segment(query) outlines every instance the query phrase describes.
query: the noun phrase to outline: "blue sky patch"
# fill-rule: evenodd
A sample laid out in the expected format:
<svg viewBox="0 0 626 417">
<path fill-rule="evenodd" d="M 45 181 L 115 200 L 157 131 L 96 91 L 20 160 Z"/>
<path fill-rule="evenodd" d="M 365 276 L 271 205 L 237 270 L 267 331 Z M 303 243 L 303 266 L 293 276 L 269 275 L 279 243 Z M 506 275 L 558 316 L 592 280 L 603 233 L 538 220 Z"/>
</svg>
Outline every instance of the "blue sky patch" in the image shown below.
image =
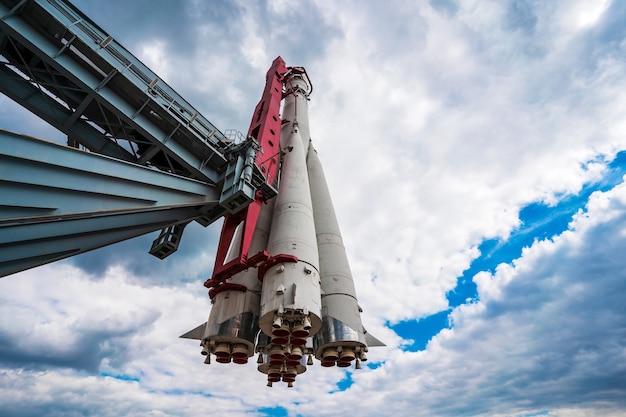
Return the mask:
<svg viewBox="0 0 626 417">
<path fill-rule="evenodd" d="M 126 381 L 133 381 L 138 382 L 141 380 L 137 377 L 126 374 L 114 374 L 106 372 L 101 372 L 99 376 L 115 378 L 116 379 Z"/>
<path fill-rule="evenodd" d="M 286 408 L 279 406 L 275 407 L 269 407 L 261 408 L 257 411 L 262 415 L 264 415 L 270 417 L 284 417 L 288 416 L 288 412 Z"/>
<path fill-rule="evenodd" d="M 340 392 L 348 389 L 353 383 L 352 377 L 352 373 L 350 372 L 346 372 L 344 378 L 337 383 L 337 386 Z"/>
<path fill-rule="evenodd" d="M 494 273 L 500 263 L 510 263 L 521 256 L 523 248 L 531 246 L 534 241 L 547 239 L 560 234 L 567 230 L 569 223 L 577 212 L 584 208 L 591 194 L 596 191 L 606 191 L 621 183 L 626 172 L 626 150 L 618 153 L 613 161 L 609 164 L 607 173 L 600 181 L 586 184 L 578 194 L 564 196 L 554 207 L 538 201 L 521 208 L 519 215 L 521 226 L 512 232 L 508 240 L 492 239 L 484 239 L 478 247 L 481 255 L 473 261 L 468 269 L 464 271 L 462 276 L 458 277 L 455 289 L 447 293 L 447 299 L 451 308 L 474 301 L 478 299 L 477 288 L 473 280 L 474 275 L 482 271 Z M 403 350 L 410 351 L 424 350 L 428 342 L 444 328 L 449 328 L 448 316 L 452 309 L 450 309 L 416 320 L 407 320 L 388 326 L 402 338 L 413 343 L 403 346 Z"/>
<path fill-rule="evenodd" d="M 521 256 L 523 247 L 530 247 L 535 240 L 543 240 L 560 234 L 566 230 L 573 216 L 580 210 L 584 208 L 591 194 L 596 191 L 607 191 L 623 181 L 623 177 L 626 173 L 626 151 L 620 151 L 608 166 L 608 170 L 606 174 L 600 181 L 584 185 L 580 193 L 573 195 L 564 196 L 556 205 L 550 206 L 541 202 L 534 202 L 520 209 L 519 217 L 522 224 L 519 228 L 513 231 L 508 240 L 504 241 L 497 239 L 485 239 L 478 247 L 481 255 L 472 262 L 470 266 L 457 281 L 457 287 L 446 295 L 452 308 L 476 299 L 478 295 L 473 279 L 478 272 L 485 271 L 494 273 L 497 266 L 501 263 L 510 263 Z"/>
<path fill-rule="evenodd" d="M 362 362 L 362 366 L 367 366 L 367 368 L 372 369 L 376 369 L 382 366 L 385 363 L 382 361 L 378 361 L 374 362 L 366 361 L 367 362 Z"/>
<path fill-rule="evenodd" d="M 414 351 L 424 350 L 428 342 L 443 329 L 449 327 L 448 316 L 451 310 L 447 310 L 416 320 L 410 320 L 402 321 L 389 327 L 400 336 L 406 340 L 412 341 L 412 343 L 403 346 L 403 350 Z"/>
</svg>

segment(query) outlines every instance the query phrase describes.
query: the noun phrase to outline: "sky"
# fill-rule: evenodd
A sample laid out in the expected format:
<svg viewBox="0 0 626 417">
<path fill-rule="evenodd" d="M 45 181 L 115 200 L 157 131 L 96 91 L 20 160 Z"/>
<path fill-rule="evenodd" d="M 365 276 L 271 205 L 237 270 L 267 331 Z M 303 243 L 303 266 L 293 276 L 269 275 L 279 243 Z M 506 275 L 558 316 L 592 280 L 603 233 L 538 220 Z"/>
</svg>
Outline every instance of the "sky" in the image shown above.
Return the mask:
<svg viewBox="0 0 626 417">
<path fill-rule="evenodd" d="M 146 253 L 156 235 L 148 235 L 0 279 L 0 416 L 204 416 L 208 413 L 232 416 L 334 416 L 338 415 L 453 416 L 626 416 L 626 142 L 626 1 L 433 0 L 429 1 L 255 1 L 75 0 L 74 4 L 159 75 L 218 128 L 246 131 L 272 60 L 280 54 L 290 66 L 305 66 L 314 86 L 309 111 L 312 138 L 325 169 L 355 280 L 365 328 L 388 346 L 370 349 L 364 369 L 310 367 L 293 386 L 265 387 L 265 376 L 250 365 L 203 365 L 197 342 L 177 337 L 207 320 L 210 305 L 203 283 L 211 274 L 220 225 L 187 227 L 178 252 L 162 262 Z M 64 136 L 0 95 L 0 128 L 63 142 Z"/>
</svg>

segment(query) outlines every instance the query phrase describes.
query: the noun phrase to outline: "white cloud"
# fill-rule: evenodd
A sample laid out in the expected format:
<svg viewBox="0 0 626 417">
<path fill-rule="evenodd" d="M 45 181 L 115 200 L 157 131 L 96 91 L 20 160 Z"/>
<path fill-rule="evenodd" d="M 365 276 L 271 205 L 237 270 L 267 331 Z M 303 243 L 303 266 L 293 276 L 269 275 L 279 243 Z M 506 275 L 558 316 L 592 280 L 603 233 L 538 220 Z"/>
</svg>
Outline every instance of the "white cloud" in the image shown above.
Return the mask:
<svg viewBox="0 0 626 417">
<path fill-rule="evenodd" d="M 577 5 L 566 15 L 576 23 L 578 27 L 582 29 L 590 27 L 597 23 L 597 22 L 606 11 L 611 1 L 606 0 L 599 2 L 582 2 Z"/>
<path fill-rule="evenodd" d="M 480 301 L 453 310 L 453 328 L 443 331 L 430 342 L 425 352 L 391 352 L 384 366 L 371 372 L 353 374 L 355 383 L 348 391 L 334 394 L 328 405 L 312 404 L 296 410 L 305 415 L 334 415 L 351 412 L 367 415 L 369 410 L 385 409 L 386 413 L 398 415 L 526 415 L 547 411 L 556 416 L 595 415 L 619 415 L 623 413 L 624 365 L 626 357 L 622 300 L 625 282 L 623 252 L 626 247 L 625 235 L 613 233 L 626 225 L 626 186 L 623 184 L 606 193 L 597 193 L 592 196 L 586 213 L 581 213 L 572 221 L 570 230 L 555 239 L 534 243 L 513 266 L 502 264 L 494 275 L 483 273 L 476 276 Z M 575 408 L 566 408 L 573 403 L 580 404 Z"/>
<path fill-rule="evenodd" d="M 600 178 L 602 164 L 587 165 L 603 153 L 609 158 L 625 145 L 620 112 L 624 102 L 622 94 L 609 93 L 604 86 L 622 84 L 623 64 L 615 61 L 586 75 L 579 69 L 591 59 L 579 45 L 582 34 L 564 39 L 550 27 L 550 22 L 562 12 L 560 6 L 527 11 L 537 16 L 533 32 L 506 29 L 507 9 L 499 3 L 464 3 L 453 18 L 437 13 L 425 5 L 408 7 L 383 6 L 372 8 L 323 3 L 326 18 L 339 25 L 345 37 L 331 41 L 328 55 L 314 66 L 316 88 L 311 103 L 312 134 L 325 166 L 351 257 L 370 266 L 368 271 L 359 268 L 361 276 L 374 274 L 381 277 L 365 295 L 364 305 L 377 305 L 377 299 L 395 299 L 397 304 L 386 308 L 386 317 L 397 318 L 437 311 L 445 301 L 442 295 L 456 284 L 455 278 L 469 265 L 471 252 L 466 250 L 485 237 L 505 237 L 518 223 L 517 208 L 537 199 L 553 204 L 559 195 L 578 192 L 584 183 Z M 610 77 L 611 83 L 599 81 Z M 380 24 L 392 20 L 394 25 Z"/>
<path fill-rule="evenodd" d="M 171 71 L 171 64 L 169 61 L 165 42 L 161 41 L 157 41 L 155 42 L 147 43 L 140 45 L 139 58 L 142 62 L 163 79 L 167 80 Z"/>
<path fill-rule="evenodd" d="M 283 404 L 295 414 L 373 413 L 383 407 L 390 414 L 459 415 L 520 415 L 547 410 L 559 416 L 619 414 L 625 407 L 614 392 L 624 394 L 624 380 L 613 374 L 624 354 L 623 323 L 616 313 L 623 268 L 623 187 L 590 198 L 588 213 L 578 215 L 569 231 L 551 241 L 538 242 L 512 265 L 501 265 L 493 276 L 485 272 L 476 276 L 481 301 L 454 310 L 454 328 L 440 333 L 422 353 L 400 352 L 401 340 L 384 326 L 384 322 L 419 318 L 447 308 L 446 292 L 455 287 L 457 278 L 478 255 L 477 247 L 484 238 L 506 237 L 519 225 L 518 210 L 528 202 L 553 202 L 606 174 L 606 162 L 626 146 L 624 41 L 608 17 L 620 15 L 615 4 L 586 2 L 538 3 L 514 2 L 318 2 L 297 7 L 287 2 L 205 6 L 202 2 L 185 3 L 181 21 L 162 20 L 140 42 L 132 35 L 137 54 L 221 129 L 235 127 L 245 132 L 271 59 L 281 53 L 289 65 L 305 65 L 315 87 L 310 106 L 311 133 L 324 165 L 355 276 L 366 327 L 390 346 L 370 351 L 371 361 L 388 360 L 383 367 L 354 372 L 352 389 L 328 396 L 343 373 L 315 367 L 299 378 L 294 390 L 266 389 L 253 364 L 243 367 L 204 366 L 195 343 L 175 338 L 206 319 L 209 304 L 201 284 L 182 284 L 212 268 L 210 251 L 183 249 L 150 280 L 151 263 L 121 261 L 94 277 L 68 264 L 51 265 L 1 280 L 0 332 L 23 353 L 4 360 L 18 365 L 2 370 L 8 399 L 27 391 L 34 410 L 54 405 L 51 399 L 62 392 L 68 410 L 84 403 L 101 413 L 110 397 L 121 395 L 109 414 L 205 414 L 207 408 L 230 415 Z M 140 378 L 140 382 L 85 375 L 92 370 Z M 111 20 L 107 27 L 122 44 L 127 27 Z M 96 341 L 88 360 L 76 361 L 71 352 L 84 352 L 89 340 Z M 184 237 L 205 248 L 199 230 Z M 184 278 L 165 284 L 178 267 L 184 269 Z M 174 39 L 169 23 L 184 36 Z M 113 3 L 109 6 L 126 10 L 129 4 Z"/>
</svg>

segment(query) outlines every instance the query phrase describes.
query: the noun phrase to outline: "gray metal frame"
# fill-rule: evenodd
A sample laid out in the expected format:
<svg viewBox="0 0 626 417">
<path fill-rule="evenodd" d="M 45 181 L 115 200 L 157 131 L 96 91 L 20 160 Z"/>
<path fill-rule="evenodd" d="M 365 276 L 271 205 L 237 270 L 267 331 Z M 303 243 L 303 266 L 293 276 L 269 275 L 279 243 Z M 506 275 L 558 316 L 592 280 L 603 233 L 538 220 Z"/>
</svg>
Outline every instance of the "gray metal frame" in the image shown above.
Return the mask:
<svg viewBox="0 0 626 417">
<path fill-rule="evenodd" d="M 195 220 L 206 226 L 227 213 L 233 213 L 246 207 L 260 190 L 269 197 L 276 192 L 254 164 L 259 147 L 255 139 L 243 137 L 240 143 L 225 135 L 154 73 L 69 2 L 62 0 L 0 0 L 0 91 L 68 136 L 68 147 L 58 146 L 4 131 L 0 132 L 0 270 L 2 276 L 146 233 Z M 154 246 L 150 252 L 161 258 L 175 251 Z"/>
</svg>

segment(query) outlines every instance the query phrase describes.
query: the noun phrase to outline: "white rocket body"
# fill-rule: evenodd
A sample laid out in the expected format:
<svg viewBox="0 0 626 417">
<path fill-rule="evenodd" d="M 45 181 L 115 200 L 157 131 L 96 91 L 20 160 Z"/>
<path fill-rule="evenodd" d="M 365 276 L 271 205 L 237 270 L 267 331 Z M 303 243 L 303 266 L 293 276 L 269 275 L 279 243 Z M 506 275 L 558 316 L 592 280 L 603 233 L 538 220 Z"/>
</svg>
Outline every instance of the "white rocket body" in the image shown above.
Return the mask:
<svg viewBox="0 0 626 417">
<path fill-rule="evenodd" d="M 225 363 L 233 362 L 240 364 L 247 363 L 250 356 L 254 355 L 254 348 L 259 329 L 258 325 L 260 304 L 261 283 L 258 278 L 258 268 L 252 267 L 232 276 L 228 282 L 246 290 L 232 289 L 218 292 L 211 300 L 212 305 L 207 322 L 186 333 L 180 337 L 201 340 L 202 354 L 207 356 L 206 363 L 210 363 L 210 354 L 215 355 L 216 362 Z M 267 244 L 274 204 L 274 200 L 270 200 L 262 206 L 252 239 L 249 251 L 256 253 L 265 249 Z M 242 231 L 238 229 L 231 246 L 235 250 L 239 247 Z M 233 253 L 228 255 L 228 260 L 232 259 L 237 254 Z"/>
<path fill-rule="evenodd" d="M 320 270 L 322 294 L 322 329 L 314 336 L 313 341 L 316 358 L 322 361 L 322 366 L 349 366 L 351 361 L 357 358 L 364 359 L 367 346 L 353 279 L 340 230 L 321 163 L 311 142 L 307 157 L 307 165 L 313 204 L 314 215 L 320 261 Z"/>
<path fill-rule="evenodd" d="M 258 370 L 266 374 L 269 386 L 281 380 L 292 386 L 298 374 L 305 372 L 308 365 L 313 365 L 313 355 L 325 366 L 347 367 L 364 359 L 368 346 L 384 345 L 363 329 L 354 283 L 333 205 L 320 161 L 311 143 L 308 115 L 308 99 L 312 86 L 303 68 L 291 68 L 284 74 L 283 107 L 280 141 L 282 159 L 277 196 L 262 208 L 250 246 L 250 253 L 266 251 L 269 256 L 259 265 L 232 275 L 214 296 L 208 322 L 182 336 L 201 340 L 207 364 L 212 354 L 220 362 L 246 363 L 254 351 L 259 352 Z"/>
<path fill-rule="evenodd" d="M 256 337 L 259 330 L 259 319 L 261 284 L 258 278 L 258 268 L 251 267 L 232 276 L 228 283 L 244 286 L 246 291 L 228 290 L 217 293 L 212 300 L 212 306 L 202 339 L 202 343 L 206 346 L 209 354 L 215 354 L 217 362 L 228 363 L 232 360 L 236 363 L 246 363 L 249 357 L 254 355 L 254 346 Z M 250 250 L 251 254 L 264 250 L 267 244 L 274 204 L 274 199 L 262 206 L 252 239 Z M 238 248 L 241 237 L 241 229 L 238 229 L 237 234 L 233 240 L 233 248 Z"/>
<path fill-rule="evenodd" d="M 281 131 L 281 147 L 283 154 L 279 187 L 267 248 L 270 256 L 279 259 L 284 255 L 293 257 L 294 261 L 272 263 L 264 275 L 261 302 L 261 317 L 259 323 L 261 330 L 266 334 L 281 338 L 279 343 L 273 339 L 274 344 L 290 344 L 285 338 L 291 336 L 291 344 L 304 345 L 307 337 L 317 332 L 321 327 L 321 304 L 319 268 L 319 260 L 311 197 L 306 166 L 306 155 L 299 129 L 298 101 L 306 100 L 305 93 L 308 89 L 305 81 L 300 78 L 296 82 L 298 90 L 303 83 L 304 91 L 294 91 L 286 96 L 283 111 L 283 123 Z M 299 331 L 294 334 L 296 327 Z"/>
</svg>

